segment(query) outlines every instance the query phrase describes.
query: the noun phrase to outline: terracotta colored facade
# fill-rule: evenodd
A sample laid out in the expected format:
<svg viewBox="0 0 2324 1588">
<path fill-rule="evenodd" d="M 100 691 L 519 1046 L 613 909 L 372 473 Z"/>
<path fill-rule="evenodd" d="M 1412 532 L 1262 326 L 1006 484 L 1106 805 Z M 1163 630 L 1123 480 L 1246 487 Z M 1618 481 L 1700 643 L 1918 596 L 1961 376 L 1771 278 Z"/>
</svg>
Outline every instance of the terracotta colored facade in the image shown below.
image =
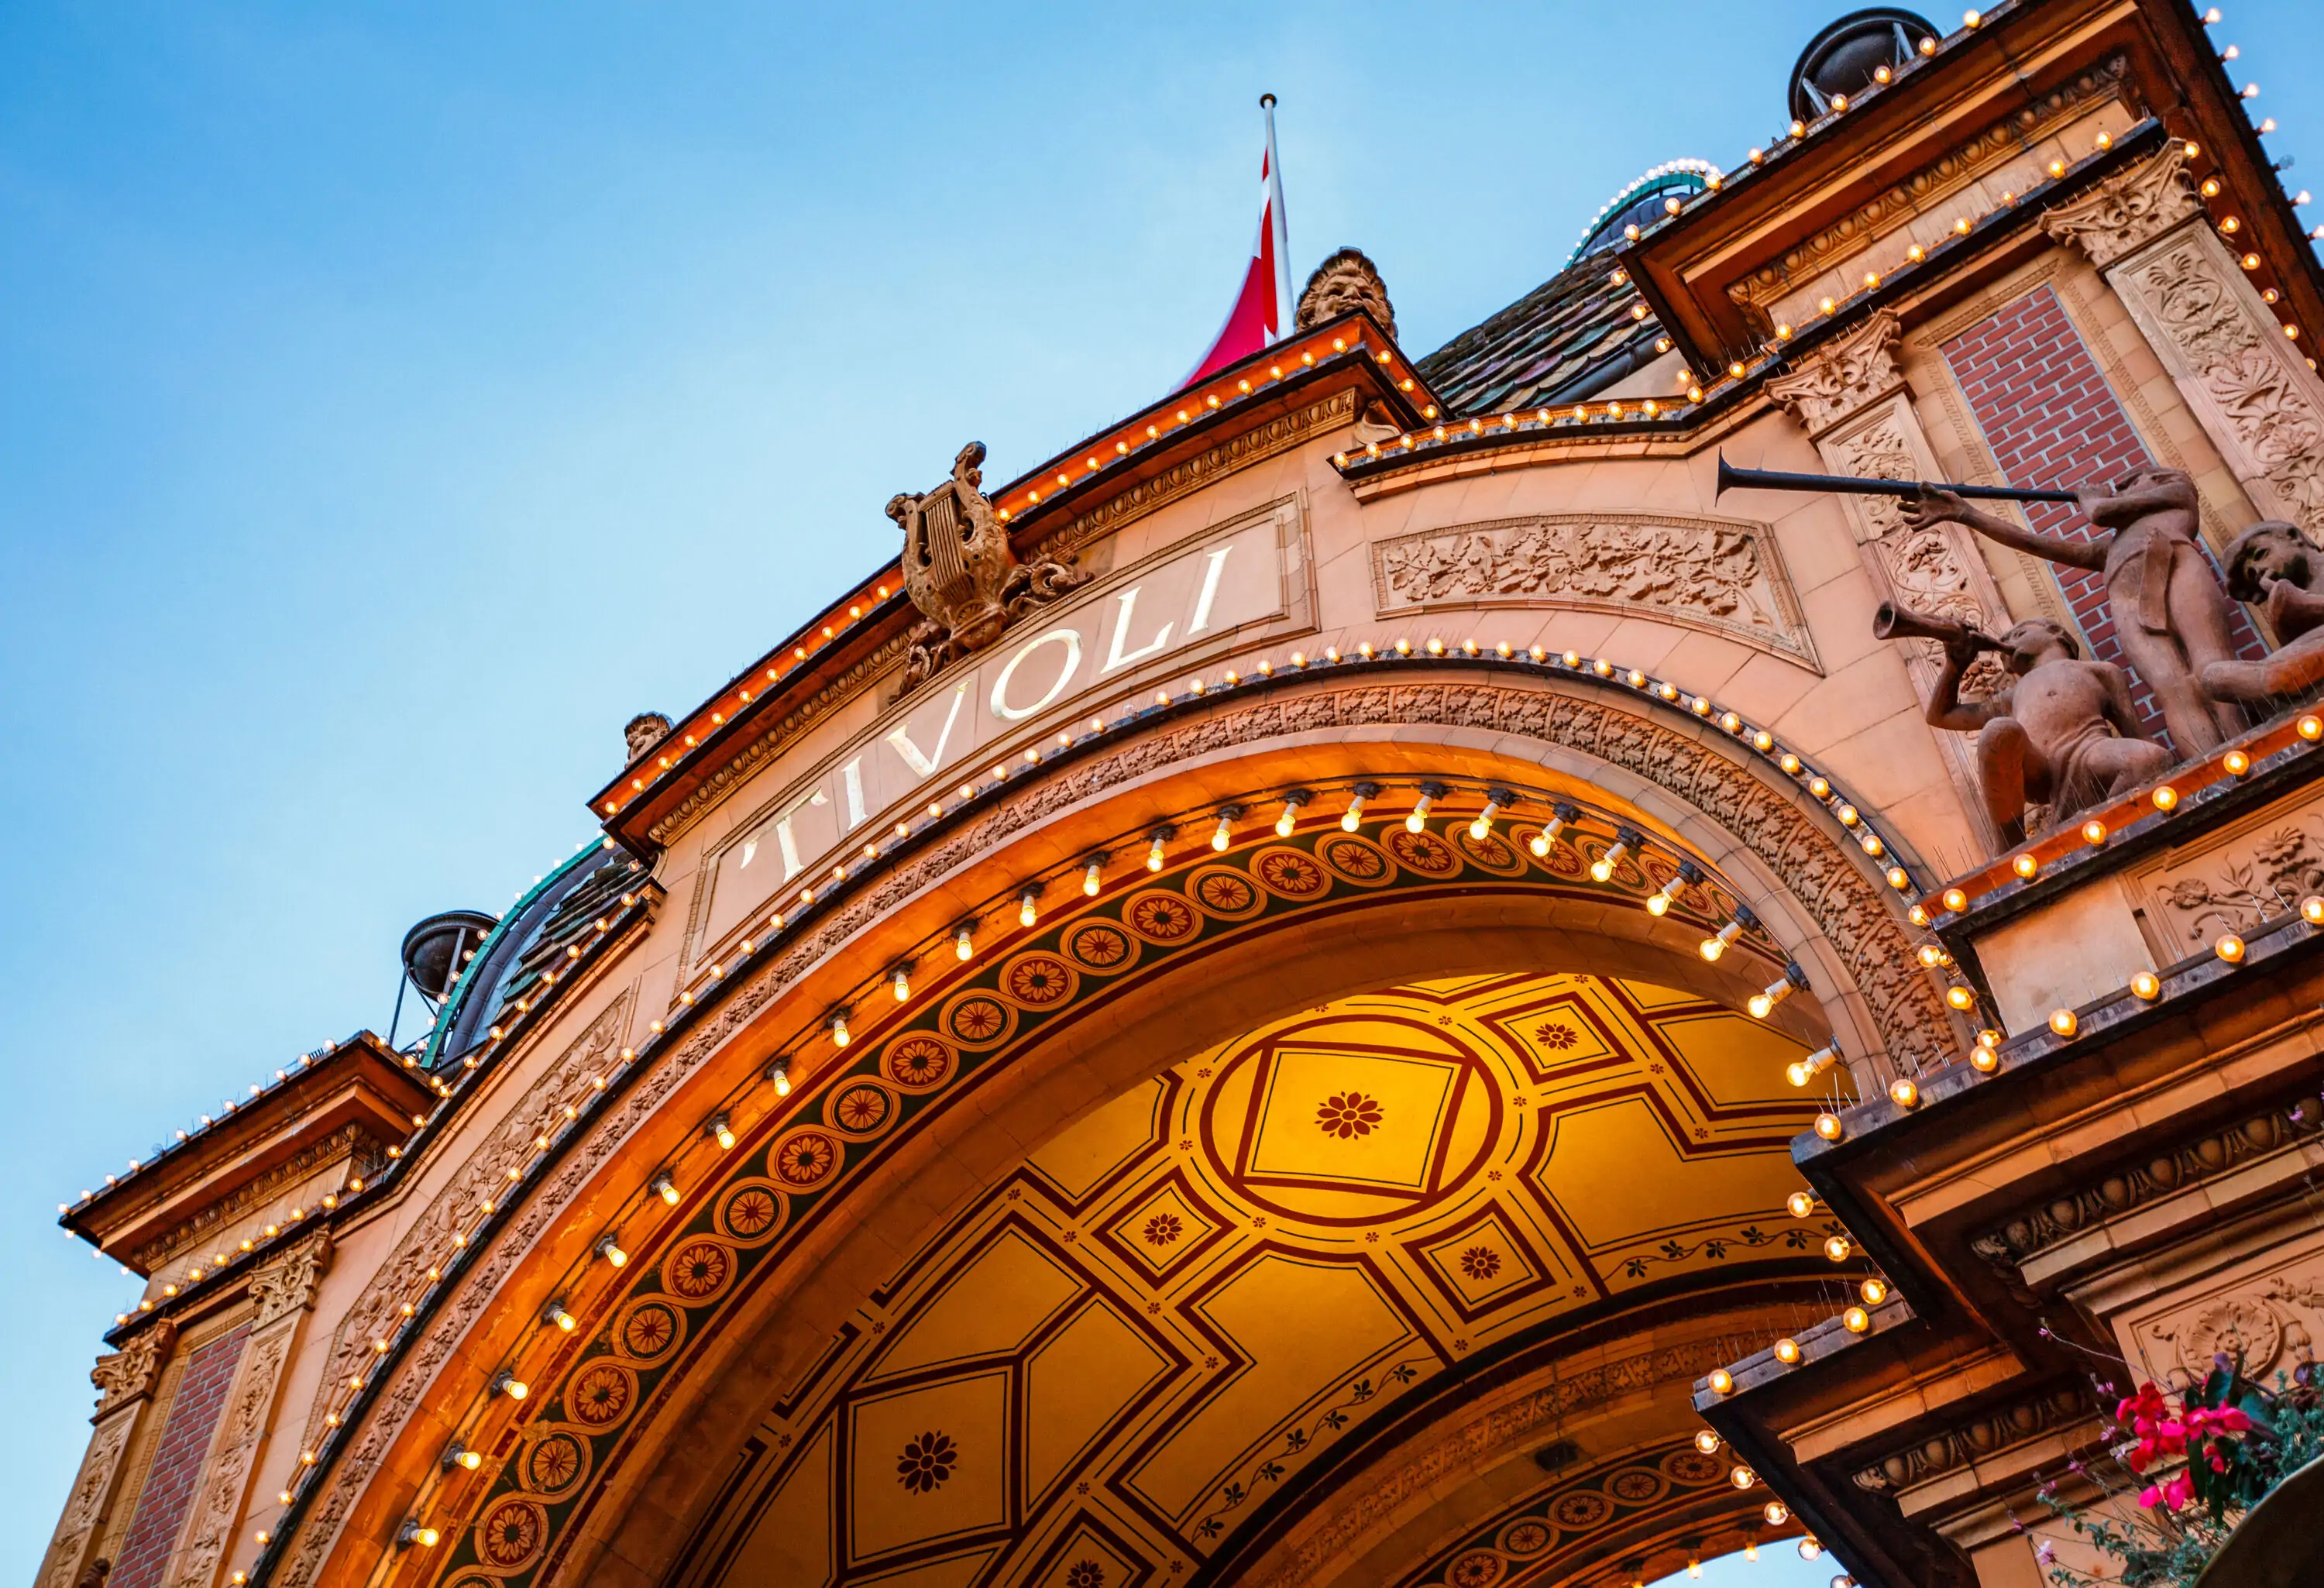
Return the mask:
<svg viewBox="0 0 2324 1588">
<path fill-rule="evenodd" d="M 2228 1342 L 2288 1367 L 2324 1325 L 2324 1236 L 2309 1203 L 2323 978 L 2301 901 L 2324 892 L 2316 718 L 2255 712 L 2235 743 L 2015 849 L 1997 846 L 1968 737 L 1927 725 L 1939 648 L 1872 636 L 1884 600 L 1984 628 L 2051 616 L 2101 660 L 2124 660 L 2101 585 L 1868 496 L 1717 491 L 1718 465 L 2049 488 L 2160 463 L 2192 476 L 2210 553 L 2265 517 L 2324 535 L 2324 282 L 2193 14 L 2175 0 L 2040 0 L 1901 46 L 1878 85 L 1721 178 L 1673 166 L 1542 291 L 1425 360 L 1398 348 L 1368 259 L 1335 255 L 1337 314 L 1002 485 L 965 449 L 948 485 L 890 509 L 964 558 L 853 589 L 682 720 L 633 722 L 630 763 L 591 799 L 606 836 L 501 918 L 420 1046 L 355 1036 L 66 1214 L 151 1282 L 98 1361 L 93 1438 L 42 1569 L 42 1586 L 378 1583 L 1409 1585 L 1622 1584 L 1731 1550 L 1814 1543 L 1861 1583 L 2036 1583 L 2040 1482 L 2105 1441 L 2088 1364 L 2166 1379 Z M 2076 509 L 2031 504 L 2028 522 L 2073 532 Z M 2238 608 L 2245 655 L 2278 638 Z"/>
</svg>

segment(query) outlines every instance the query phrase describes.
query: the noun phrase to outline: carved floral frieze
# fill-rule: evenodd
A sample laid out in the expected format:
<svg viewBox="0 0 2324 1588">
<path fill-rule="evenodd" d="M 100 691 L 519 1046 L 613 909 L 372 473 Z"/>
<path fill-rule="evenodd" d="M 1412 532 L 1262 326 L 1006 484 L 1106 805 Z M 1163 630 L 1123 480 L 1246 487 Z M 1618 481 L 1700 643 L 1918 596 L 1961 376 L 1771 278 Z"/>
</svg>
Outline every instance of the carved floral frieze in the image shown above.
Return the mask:
<svg viewBox="0 0 2324 1588">
<path fill-rule="evenodd" d="M 1812 434 L 1820 434 L 1895 391 L 1903 382 L 1903 372 L 1895 354 L 1902 326 L 1894 311 L 1882 309 L 1858 328 L 1821 347 L 1793 372 L 1767 382 L 1768 396 L 1793 413 Z M 1916 478 L 1911 474 L 1881 477 Z"/>
<path fill-rule="evenodd" d="M 1447 605 L 1513 605 L 1631 613 L 1670 620 L 1743 638 L 1814 665 L 1812 645 L 1769 529 L 1760 523 L 1669 515 L 1607 512 L 1541 514 L 1422 531 L 1373 544 L 1376 606 L 1381 615 Z"/>
<path fill-rule="evenodd" d="M 2084 198 L 2047 210 L 2041 217 L 2042 229 L 2054 240 L 2078 247 L 2101 270 L 2202 211 L 2187 173 L 2184 149 L 2174 141 L 2157 155 L 2107 180 Z"/>
<path fill-rule="evenodd" d="M 2080 1384 L 2067 1383 L 2032 1398 L 1978 1416 L 1938 1432 L 1855 1471 L 1850 1477 L 1856 1487 L 1872 1493 L 1895 1494 L 2044 1436 L 2071 1429 L 2096 1411 L 2089 1392 Z"/>
<path fill-rule="evenodd" d="M 2172 1298 L 2161 1312 L 2135 1322 L 2130 1330 L 2142 1362 L 2133 1363 L 2134 1371 L 2181 1389 L 2209 1374 L 2219 1355 L 2240 1360 L 2244 1372 L 2268 1384 L 2311 1360 L 2315 1339 L 2324 1329 L 2324 1252 L 2310 1251 L 2196 1295 Z"/>
<path fill-rule="evenodd" d="M 2224 932 L 2247 936 L 2264 921 L 2292 914 L 2306 896 L 2324 891 L 2324 798 L 2281 805 L 2163 856 L 2127 878 L 2132 897 L 2160 963 L 2168 964 L 2205 950 Z"/>
</svg>

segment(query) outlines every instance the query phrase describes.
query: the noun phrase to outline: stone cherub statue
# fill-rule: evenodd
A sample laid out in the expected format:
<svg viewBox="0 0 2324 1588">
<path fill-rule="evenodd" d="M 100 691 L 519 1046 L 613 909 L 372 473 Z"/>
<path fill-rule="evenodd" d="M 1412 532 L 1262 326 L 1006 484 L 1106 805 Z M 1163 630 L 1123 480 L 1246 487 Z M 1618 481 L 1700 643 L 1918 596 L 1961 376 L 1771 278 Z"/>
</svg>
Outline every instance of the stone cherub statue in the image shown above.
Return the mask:
<svg viewBox="0 0 2324 1588">
<path fill-rule="evenodd" d="M 2262 521 L 2245 530 L 2229 546 L 2227 589 L 2235 599 L 2261 606 L 2280 641 L 2279 648 L 2262 660 L 2221 660 L 2209 663 L 2202 672 L 2202 683 L 2217 697 L 2242 701 L 2264 701 L 2268 696 L 2301 694 L 2324 679 L 2324 558 L 2295 525 L 2281 521 Z"/>
<path fill-rule="evenodd" d="M 2205 686 L 2206 669 L 2232 660 L 2231 605 L 2196 537 L 2200 510 L 2192 480 L 2182 471 L 2147 466 L 2112 487 L 2085 486 L 2075 494 L 2091 522 L 2111 532 L 2088 541 L 2033 531 L 1976 508 L 1954 492 L 1928 487 L 1903 504 L 1904 518 L 1914 528 L 1952 521 L 2002 544 L 2061 565 L 2097 572 L 2104 582 L 2118 640 L 2128 660 L 2153 692 L 2180 754 L 2193 757 L 2216 748 L 2244 727 L 2237 708 L 2213 698 Z"/>
<path fill-rule="evenodd" d="M 981 489 L 981 466 L 987 455 L 983 443 L 972 441 L 957 453 L 949 480 L 925 494 L 898 494 L 885 509 L 904 532 L 902 575 L 907 593 L 924 618 L 909 635 L 904 688 L 910 689 L 956 658 L 990 646 L 1018 617 L 1087 582 L 1090 576 L 1054 559 L 1021 564 L 1010 545 L 1009 531 Z"/>
<path fill-rule="evenodd" d="M 1978 774 L 1987 813 L 2006 847 L 2024 843 L 2028 807 L 2047 805 L 2054 826 L 2159 775 L 2173 762 L 2169 750 L 2147 738 L 2133 706 L 2127 675 L 2113 664 L 2081 659 L 2078 644 L 2062 626 L 2048 618 L 2022 621 L 1996 639 L 1932 620 L 1917 619 L 1913 632 L 1934 637 L 1945 628 L 1944 661 L 1932 690 L 1925 718 L 1932 726 L 1977 734 Z M 2015 682 L 1980 701 L 1960 699 L 1961 677 L 1984 650 L 1999 647 Z"/>
</svg>

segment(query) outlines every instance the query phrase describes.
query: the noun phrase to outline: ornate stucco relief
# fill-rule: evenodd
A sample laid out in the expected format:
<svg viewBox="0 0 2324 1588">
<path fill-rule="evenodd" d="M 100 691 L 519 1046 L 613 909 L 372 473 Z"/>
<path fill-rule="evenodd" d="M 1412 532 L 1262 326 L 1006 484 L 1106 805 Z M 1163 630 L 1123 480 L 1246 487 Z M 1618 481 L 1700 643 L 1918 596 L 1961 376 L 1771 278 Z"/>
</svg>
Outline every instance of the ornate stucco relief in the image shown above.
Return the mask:
<svg viewBox="0 0 2324 1588">
<path fill-rule="evenodd" d="M 2091 1394 L 2080 1384 L 2069 1382 L 2037 1396 L 1997 1408 L 1923 1438 L 1850 1473 L 1854 1485 L 1870 1493 L 1895 1494 L 1986 1460 L 2001 1452 L 2047 1435 L 2080 1433 L 2094 1436 L 2101 1431 Z"/>
<path fill-rule="evenodd" d="M 2182 1387 L 2209 1373 L 2216 1355 L 2241 1356 L 2245 1372 L 2266 1384 L 2312 1359 L 2315 1341 L 2324 1330 L 2324 1252 L 2314 1250 L 2281 1257 L 2255 1273 L 2248 1272 L 2188 1295 L 2172 1296 L 2161 1309 L 2132 1323 L 2127 1329 L 2140 1361 L 2133 1364 L 2135 1373 Z"/>
<path fill-rule="evenodd" d="M 87 1564 L 90 1547 L 115 1497 L 122 1460 L 139 1415 L 135 1407 L 123 1407 L 100 1416 L 37 1578 L 39 1588 L 72 1588 Z"/>
<path fill-rule="evenodd" d="M 2224 458 L 2263 512 L 2297 522 L 2312 536 L 2324 536 L 2324 388 L 2208 224 L 2186 171 L 2184 151 L 2174 143 L 2157 156 L 2114 178 L 2088 198 L 2044 215 L 2043 226 L 2053 238 L 2078 248 L 2099 267 Z"/>
<path fill-rule="evenodd" d="M 2163 856 L 2128 875 L 2127 887 L 2158 964 L 2166 965 L 2205 951 L 2222 933 L 2249 934 L 2264 920 L 2295 913 L 2304 897 L 2324 891 L 2324 797 L 2312 797 L 2264 810 Z"/>
<path fill-rule="evenodd" d="M 1765 525 L 1738 521 L 1642 513 L 1609 512 L 1543 514 L 1423 531 L 1372 544 L 1375 605 L 1381 616 L 1440 606 L 1511 605 L 1636 614 L 1731 634 L 1815 666 L 1814 648 L 1771 532 Z"/>
</svg>

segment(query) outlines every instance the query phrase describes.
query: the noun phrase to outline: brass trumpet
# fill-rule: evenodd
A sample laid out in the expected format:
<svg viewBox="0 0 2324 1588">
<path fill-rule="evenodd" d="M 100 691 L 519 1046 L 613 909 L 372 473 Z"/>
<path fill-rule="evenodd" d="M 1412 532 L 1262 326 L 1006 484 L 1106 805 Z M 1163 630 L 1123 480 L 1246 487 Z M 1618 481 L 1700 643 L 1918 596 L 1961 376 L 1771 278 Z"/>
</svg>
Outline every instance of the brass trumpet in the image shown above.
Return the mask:
<svg viewBox="0 0 2324 1588">
<path fill-rule="evenodd" d="M 1872 631 L 1877 640 L 1927 639 L 1947 645 L 1967 642 L 1981 651 L 2007 652 L 2009 646 L 1969 625 L 1903 607 L 1891 601 L 1882 601 L 1876 612 Z"/>
<path fill-rule="evenodd" d="M 1805 474 L 1737 467 L 1727 463 L 1721 453 L 1718 462 L 1716 496 L 1733 487 L 1798 492 L 1826 492 L 1912 498 L 1924 488 L 1953 493 L 1965 498 L 2074 503 L 2079 499 L 2073 491 L 2025 489 L 1938 482 L 1901 481 L 1828 475 Z"/>
</svg>

